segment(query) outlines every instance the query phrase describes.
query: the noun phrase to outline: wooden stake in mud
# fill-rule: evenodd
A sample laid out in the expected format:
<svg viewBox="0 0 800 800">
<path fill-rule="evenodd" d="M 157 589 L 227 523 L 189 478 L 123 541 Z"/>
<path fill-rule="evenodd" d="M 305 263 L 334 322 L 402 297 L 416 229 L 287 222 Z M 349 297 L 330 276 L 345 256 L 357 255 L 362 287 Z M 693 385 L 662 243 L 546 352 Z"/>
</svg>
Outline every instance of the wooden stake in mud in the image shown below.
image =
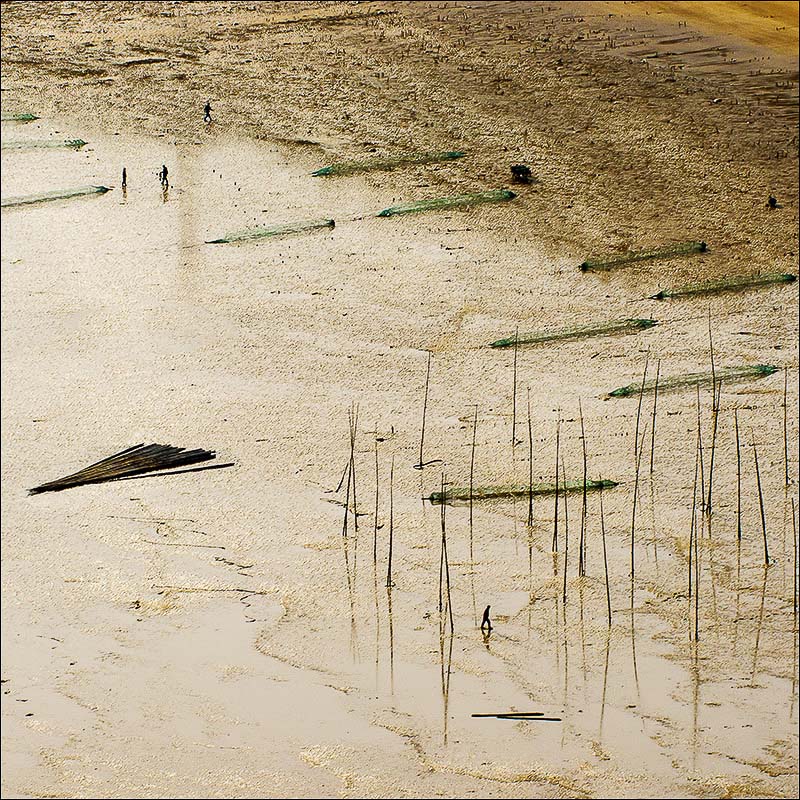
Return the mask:
<svg viewBox="0 0 800 800">
<path fill-rule="evenodd" d="M 375 444 L 375 497 L 374 514 L 373 537 L 373 565 L 377 564 L 377 541 L 378 535 L 379 487 L 379 470 L 378 447 L 378 438 L 376 435 Z"/>
<path fill-rule="evenodd" d="M 473 545 L 474 541 L 473 528 L 473 503 L 474 477 L 476 442 L 476 437 L 478 414 L 478 407 L 476 404 L 474 413 L 470 465 L 469 492 L 470 490 L 469 509 L 470 550 L 470 564 L 472 565 L 474 561 L 473 554 Z"/>
<path fill-rule="evenodd" d="M 349 415 L 350 437 L 350 474 L 352 482 L 353 510 L 354 529 L 357 535 L 358 529 L 358 515 L 357 510 L 356 487 L 355 456 L 355 449 L 357 433 L 358 415 L 358 405 L 351 408 Z"/>
<path fill-rule="evenodd" d="M 561 423 L 560 408 L 558 414 L 556 434 L 556 449 L 555 472 L 555 483 L 554 502 L 555 506 L 554 515 L 554 526 L 552 548 L 552 552 L 558 552 L 558 523 L 559 501 L 559 460 L 560 438 L 560 427 Z"/>
<path fill-rule="evenodd" d="M 713 420 L 709 470 L 707 498 L 705 508 L 705 513 L 710 516 L 712 511 L 712 494 L 713 476 L 715 457 L 715 449 L 717 434 L 721 400 L 722 380 L 720 380 L 718 385 L 713 403 Z"/>
<path fill-rule="evenodd" d="M 443 587 L 444 571 L 445 549 L 445 511 L 444 507 L 446 503 L 442 502 L 440 510 L 441 539 L 440 546 L 440 559 L 438 579 L 438 610 L 440 615 L 444 609 L 444 596 Z M 441 474 L 441 493 L 444 501 L 446 501 L 446 486 L 444 473 Z"/>
<path fill-rule="evenodd" d="M 344 507 L 344 513 L 342 534 L 343 538 L 347 538 L 350 507 L 351 488 L 353 473 L 353 439 L 352 416 L 352 408 L 348 412 L 348 424 L 350 440 L 350 447 L 351 449 L 348 462 L 346 469 L 346 495 Z"/>
<path fill-rule="evenodd" d="M 793 547 L 793 614 L 796 622 L 798 614 L 798 535 L 795 502 L 794 498 L 791 499 L 792 517 Z"/>
<path fill-rule="evenodd" d="M 737 472 L 737 539 L 740 544 L 742 537 L 742 511 L 741 474 L 741 458 L 740 439 L 738 417 L 738 409 L 734 409 L 735 432 L 736 448 Z"/>
<path fill-rule="evenodd" d="M 645 363 L 639 397 L 637 412 L 634 441 L 634 454 L 635 476 L 634 492 L 631 527 L 630 560 L 630 578 L 631 582 L 630 591 L 631 608 L 633 611 L 634 603 L 635 561 L 635 519 L 638 496 L 638 489 L 639 473 L 641 458 L 639 434 L 643 397 L 649 361 L 649 349 Z M 644 439 L 643 435 L 641 443 L 643 445 Z"/>
<path fill-rule="evenodd" d="M 697 441 L 696 443 L 695 462 L 692 498 L 690 534 L 688 553 L 688 596 L 689 636 L 690 642 L 692 639 L 691 612 L 692 608 L 693 586 L 693 569 L 696 549 L 695 545 L 697 537 L 696 522 L 697 490 L 699 467 L 699 449 Z"/>
<path fill-rule="evenodd" d="M 389 587 L 395 586 L 392 580 L 392 566 L 393 544 L 393 484 L 394 462 L 394 454 L 391 461 L 389 484 L 389 535 L 388 562 L 386 586 Z"/>
<path fill-rule="evenodd" d="M 631 611 L 634 607 L 635 571 L 635 528 L 639 480 L 642 453 L 647 431 L 647 424 L 645 427 L 640 445 L 637 447 L 638 455 L 636 463 L 633 504 L 632 508 L 630 558 L 630 572 L 631 582 L 630 589 Z"/>
<path fill-rule="evenodd" d="M 568 495 L 565 489 L 563 498 L 564 512 L 564 526 L 565 530 L 564 535 L 564 566 L 563 585 L 562 602 L 565 606 L 567 599 L 567 578 L 568 556 L 569 532 L 568 521 Z M 564 486 L 566 487 L 566 475 L 563 460 L 562 458 L 561 466 L 562 478 Z"/>
<path fill-rule="evenodd" d="M 427 367 L 422 417 L 419 453 L 419 459 L 418 464 L 414 465 L 416 469 L 423 469 L 425 465 L 423 458 L 424 439 L 426 422 L 426 418 L 429 390 L 430 378 L 431 370 L 432 352 L 428 351 Z"/>
<path fill-rule="evenodd" d="M 705 489 L 704 456 L 701 427 L 701 410 L 700 387 L 699 382 L 696 386 L 697 396 L 696 402 L 697 408 L 697 426 L 700 466 L 699 464 L 700 496 L 700 500 L 701 510 L 704 510 L 705 504 Z"/>
<path fill-rule="evenodd" d="M 700 538 L 698 529 L 696 525 L 694 539 L 694 559 L 695 581 L 695 613 L 694 628 L 695 642 L 699 641 L 699 624 L 700 582 L 699 540 Z"/>
<path fill-rule="evenodd" d="M 388 619 L 389 639 L 390 661 L 390 689 L 392 696 L 394 693 L 394 647 L 392 593 L 392 588 L 393 584 L 387 582 L 387 605 Z"/>
<path fill-rule="evenodd" d="M 346 540 L 348 533 L 349 514 L 350 502 L 350 496 L 351 478 L 350 465 L 349 462 L 346 471 L 347 476 L 346 495 L 344 506 L 344 512 L 342 532 L 342 537 Z"/>
<path fill-rule="evenodd" d="M 763 498 L 762 485 L 761 485 L 759 465 L 756 442 L 753 437 L 753 446 L 755 470 L 756 474 L 759 503 L 764 549 L 765 566 L 769 566 L 770 563 L 768 547 L 765 512 Z M 751 431 L 751 437 L 753 436 Z"/>
<path fill-rule="evenodd" d="M 350 420 L 350 472 L 352 487 L 352 493 L 353 505 L 352 510 L 354 533 L 353 581 L 355 585 L 357 570 L 358 542 L 358 517 L 356 487 L 356 478 L 355 453 L 357 433 L 358 415 L 358 406 L 356 405 L 351 408 L 349 422 Z"/>
<path fill-rule="evenodd" d="M 518 349 L 519 327 L 517 326 L 515 332 L 513 362 L 513 374 L 512 397 L 512 455 L 516 444 L 516 408 L 517 386 L 517 365 Z"/>
<path fill-rule="evenodd" d="M 712 378 L 712 411 L 716 412 L 716 397 L 715 393 L 716 381 L 715 363 L 713 343 L 711 317 L 711 307 L 709 304 L 708 313 L 708 331 L 710 354 L 710 358 Z"/>
<path fill-rule="evenodd" d="M 783 438 L 784 460 L 784 485 L 788 487 L 790 483 L 789 477 L 788 454 L 788 414 L 787 407 L 788 385 L 788 367 L 784 367 L 784 382 L 783 405 Z"/>
<path fill-rule="evenodd" d="M 581 402 L 579 398 L 579 410 L 581 429 L 582 448 L 583 460 L 583 482 L 582 499 L 581 524 L 579 546 L 579 576 L 583 577 L 586 573 L 586 533 L 587 511 L 587 489 L 588 471 L 586 442 L 584 420 Z"/>
<path fill-rule="evenodd" d="M 604 511 L 603 498 L 602 483 L 601 484 L 599 501 L 600 503 L 600 514 L 601 532 L 603 552 L 607 603 L 608 625 L 610 629 L 612 623 L 612 614 L 610 596 L 610 586 L 606 544 L 606 540 L 604 520 Z M 602 475 L 599 479 L 602 481 Z"/>
<path fill-rule="evenodd" d="M 649 361 L 649 349 L 646 356 L 646 357 L 639 397 L 636 421 L 634 443 L 634 465 L 638 459 L 639 435 L 641 412 Z"/>
<path fill-rule="evenodd" d="M 652 415 L 651 432 L 650 472 L 651 476 L 654 471 L 654 457 L 655 445 L 656 423 L 656 418 L 658 394 L 658 389 L 660 373 L 660 358 L 657 362 L 657 369 L 654 388 L 654 394 Z"/>
<path fill-rule="evenodd" d="M 533 446 L 530 401 L 530 391 L 528 388 L 527 393 L 527 421 L 528 433 L 529 455 L 529 471 L 528 494 L 528 507 L 527 526 L 530 530 L 533 526 L 534 518 L 533 491 Z"/>
<path fill-rule="evenodd" d="M 440 519 L 441 521 L 441 545 L 439 579 L 439 613 L 443 612 L 445 603 L 447 608 L 451 631 L 451 634 L 454 630 L 453 623 L 453 614 L 451 600 L 451 590 L 449 566 L 449 560 L 447 550 L 446 525 L 446 512 L 445 507 L 448 503 L 444 502 L 441 505 Z M 442 496 L 446 499 L 446 479 L 444 473 L 442 475 Z M 442 627 L 442 634 L 444 630 Z"/>
<path fill-rule="evenodd" d="M 689 573 L 688 577 L 689 589 L 688 593 L 689 597 L 689 641 L 692 641 L 692 582 L 693 578 L 692 573 L 692 568 L 694 565 L 694 546 L 697 512 L 697 476 L 700 466 L 699 451 L 695 441 L 694 460 L 694 482 L 692 485 L 692 521 L 689 530 Z"/>
</svg>

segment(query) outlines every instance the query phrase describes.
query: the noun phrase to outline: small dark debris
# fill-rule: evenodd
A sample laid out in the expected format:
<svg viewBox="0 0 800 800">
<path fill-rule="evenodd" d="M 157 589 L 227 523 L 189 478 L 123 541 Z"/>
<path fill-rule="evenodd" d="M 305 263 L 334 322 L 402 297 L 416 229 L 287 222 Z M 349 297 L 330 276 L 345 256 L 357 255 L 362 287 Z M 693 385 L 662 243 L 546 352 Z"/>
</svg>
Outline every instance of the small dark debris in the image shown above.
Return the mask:
<svg viewBox="0 0 800 800">
<path fill-rule="evenodd" d="M 531 169 L 527 166 L 522 164 L 511 165 L 512 178 L 514 183 L 528 184 L 531 183 L 532 177 Z"/>
</svg>

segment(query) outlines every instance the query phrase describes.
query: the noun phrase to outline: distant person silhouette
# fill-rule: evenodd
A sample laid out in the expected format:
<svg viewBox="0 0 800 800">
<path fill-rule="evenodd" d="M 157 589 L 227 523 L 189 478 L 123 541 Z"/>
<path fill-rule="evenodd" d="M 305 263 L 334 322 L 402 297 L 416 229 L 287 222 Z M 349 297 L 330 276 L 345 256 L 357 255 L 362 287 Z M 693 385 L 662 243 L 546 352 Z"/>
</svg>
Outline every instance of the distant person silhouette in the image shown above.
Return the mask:
<svg viewBox="0 0 800 800">
<path fill-rule="evenodd" d="M 211 115 L 212 107 L 211 109 L 210 101 L 207 101 L 204 107 L 204 123 L 212 123 Z"/>
<path fill-rule="evenodd" d="M 168 171 L 166 165 L 162 165 L 162 168 L 159 174 L 160 179 L 162 186 L 169 186 L 168 175 Z"/>
<path fill-rule="evenodd" d="M 127 187 L 127 175 L 126 168 L 123 167 L 122 174 L 122 181 L 121 185 L 123 189 Z"/>
</svg>

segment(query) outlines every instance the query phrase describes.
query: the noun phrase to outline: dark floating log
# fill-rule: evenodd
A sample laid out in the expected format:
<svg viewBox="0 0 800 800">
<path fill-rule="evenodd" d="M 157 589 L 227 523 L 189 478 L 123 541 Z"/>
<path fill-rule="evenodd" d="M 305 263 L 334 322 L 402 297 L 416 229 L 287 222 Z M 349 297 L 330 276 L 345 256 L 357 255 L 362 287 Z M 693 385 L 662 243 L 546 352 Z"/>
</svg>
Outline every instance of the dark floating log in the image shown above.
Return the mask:
<svg viewBox="0 0 800 800">
<path fill-rule="evenodd" d="M 562 721 L 562 719 L 558 717 L 537 717 L 529 716 L 507 715 L 498 715 L 494 718 L 498 719 L 520 721 Z"/>
</svg>

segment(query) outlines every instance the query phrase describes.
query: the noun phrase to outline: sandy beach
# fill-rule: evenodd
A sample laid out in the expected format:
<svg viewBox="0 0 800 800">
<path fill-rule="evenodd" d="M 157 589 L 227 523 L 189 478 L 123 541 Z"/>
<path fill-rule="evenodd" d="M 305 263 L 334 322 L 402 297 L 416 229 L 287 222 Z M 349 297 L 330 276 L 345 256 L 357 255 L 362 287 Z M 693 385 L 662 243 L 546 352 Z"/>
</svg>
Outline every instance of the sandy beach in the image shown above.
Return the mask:
<svg viewBox="0 0 800 800">
<path fill-rule="evenodd" d="M 798 272 L 798 2 L 449 2 L 6 2 L 2 14 L 2 794 L 3 798 L 178 797 L 798 797 L 798 289 L 795 281 L 652 300 L 657 292 Z M 141 442 L 214 450 L 222 469 L 126 479 L 34 495 L 27 491 Z M 502 189 L 514 191 L 512 200 L 378 217 L 399 204 Z M 525 337 L 623 321 L 653 320 L 635 330 L 525 344 Z M 243 230 L 331 219 L 335 226 L 239 242 L 208 244 Z M 445 480 L 447 489 L 521 486 L 518 496 L 431 504 Z M 567 482 L 606 479 L 618 484 L 601 491 L 530 495 L 525 487 L 555 482 L 556 465 Z M 108 186 L 106 193 L 16 206 L 9 199 L 79 186 Z M 397 159 L 395 168 L 314 177 L 326 164 Z M 660 257 L 583 271 L 579 264 L 656 248 L 674 248 Z M 611 390 L 642 382 L 644 371 L 660 390 L 609 398 Z M 408 164 L 407 156 L 447 151 L 464 157 Z M 729 371 L 756 364 L 775 368 L 743 379 Z M 512 183 L 514 164 L 530 166 L 532 183 Z M 715 385 L 680 379 L 713 370 Z M 480 630 L 485 606 L 491 606 L 492 631 Z M 487 346 L 517 335 L 518 347 Z M 677 255 L 687 241 L 708 247 Z"/>
</svg>

